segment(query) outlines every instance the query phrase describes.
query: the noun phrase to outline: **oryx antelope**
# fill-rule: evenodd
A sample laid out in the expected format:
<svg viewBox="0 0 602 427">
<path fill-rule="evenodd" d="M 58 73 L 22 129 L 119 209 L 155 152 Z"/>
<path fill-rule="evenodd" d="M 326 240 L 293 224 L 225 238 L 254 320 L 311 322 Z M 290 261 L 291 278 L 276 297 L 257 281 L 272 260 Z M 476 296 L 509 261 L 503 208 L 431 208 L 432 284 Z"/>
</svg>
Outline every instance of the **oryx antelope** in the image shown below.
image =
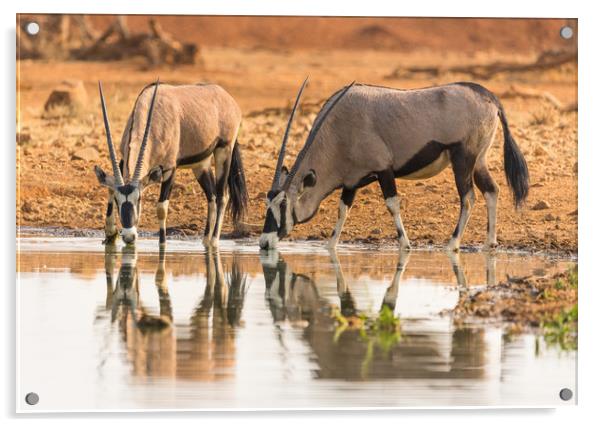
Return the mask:
<svg viewBox="0 0 602 427">
<path fill-rule="evenodd" d="M 109 175 L 99 167 L 95 166 L 95 172 L 101 185 L 108 187 L 109 191 L 105 225 L 105 244 L 114 242 L 118 233 L 115 217 L 116 204 L 122 227 L 121 236 L 125 243 L 133 243 L 137 236 L 137 227 L 141 213 L 141 195 L 146 186 L 154 182 L 162 184 L 156 210 L 159 223 L 159 243 L 164 246 L 166 239 L 166 221 L 170 194 L 175 177 L 176 169 L 185 168 L 191 169 L 207 198 L 208 210 L 203 242 L 206 247 L 214 247 L 218 244 L 225 210 L 229 205 L 233 221 L 240 221 L 245 211 L 248 198 L 242 161 L 237 137 L 241 122 L 241 111 L 234 99 L 221 87 L 213 84 L 182 85 L 176 86 L 157 82 L 143 89 L 136 101 L 127 122 L 120 146 L 121 161 L 119 163 L 112 140 L 105 102 L 100 81 L 99 86 L 102 110 L 113 174 Z M 212 159 L 215 165 L 215 178 L 211 169 Z"/>
<path fill-rule="evenodd" d="M 321 202 L 334 190 L 342 188 L 338 220 L 328 245 L 335 247 L 357 190 L 375 181 L 379 182 L 387 207 L 395 222 L 400 248 L 407 249 L 410 245 L 400 214 L 395 178 L 419 180 L 435 176 L 451 164 L 460 198 L 460 213 L 458 222 L 448 246 L 451 251 L 458 249 L 475 200 L 473 182 L 483 194 L 486 201 L 488 219 L 486 247 L 496 247 L 496 211 L 498 188 L 487 168 L 486 154 L 493 141 L 499 117 L 504 133 L 504 163 L 506 179 L 512 189 L 517 207 L 526 199 L 529 188 L 529 175 L 526 162 L 510 132 L 502 104 L 494 94 L 478 84 L 465 82 L 414 90 L 403 90 L 353 83 L 336 92 L 324 105 L 316 118 L 305 144 L 289 173 L 283 164 L 288 134 L 300 97 L 305 86 L 305 81 L 299 92 L 286 129 L 271 188 L 267 196 L 267 209 L 263 233 L 260 238 L 260 247 L 266 249 L 275 247 L 278 240 L 288 235 L 296 224 L 307 222 L 315 215 Z"/>
</svg>

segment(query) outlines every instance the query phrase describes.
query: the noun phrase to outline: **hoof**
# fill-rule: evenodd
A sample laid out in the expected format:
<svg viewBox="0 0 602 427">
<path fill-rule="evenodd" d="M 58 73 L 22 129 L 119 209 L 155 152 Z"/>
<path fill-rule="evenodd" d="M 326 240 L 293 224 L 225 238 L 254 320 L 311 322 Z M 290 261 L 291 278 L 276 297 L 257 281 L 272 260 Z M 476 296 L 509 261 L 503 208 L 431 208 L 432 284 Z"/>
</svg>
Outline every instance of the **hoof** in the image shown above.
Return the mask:
<svg viewBox="0 0 602 427">
<path fill-rule="evenodd" d="M 496 250 L 498 246 L 497 240 L 496 242 L 486 242 L 483 247 L 483 250 L 491 252 Z"/>
<path fill-rule="evenodd" d="M 460 246 L 459 242 L 455 240 L 451 240 L 446 247 L 446 250 L 450 252 L 459 252 L 460 248 Z"/>
<path fill-rule="evenodd" d="M 409 241 L 404 239 L 399 241 L 399 250 L 404 251 L 411 251 L 412 248 L 410 243 Z"/>
<path fill-rule="evenodd" d="M 105 236 L 105 238 L 102 242 L 103 245 L 113 245 L 116 243 L 118 235 L 118 233 L 116 233 L 110 236 Z"/>
</svg>

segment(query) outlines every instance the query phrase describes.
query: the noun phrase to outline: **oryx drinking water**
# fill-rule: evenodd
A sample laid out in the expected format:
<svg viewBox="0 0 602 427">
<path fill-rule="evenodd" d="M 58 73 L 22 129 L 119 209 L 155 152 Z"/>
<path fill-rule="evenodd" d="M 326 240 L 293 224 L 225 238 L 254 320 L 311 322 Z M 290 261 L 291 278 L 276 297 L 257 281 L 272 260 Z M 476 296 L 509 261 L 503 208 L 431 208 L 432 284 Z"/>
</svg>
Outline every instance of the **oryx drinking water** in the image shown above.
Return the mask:
<svg viewBox="0 0 602 427">
<path fill-rule="evenodd" d="M 335 247 L 357 190 L 375 181 L 379 182 L 387 207 L 395 222 L 400 248 L 409 248 L 410 244 L 401 219 L 395 178 L 420 180 L 435 176 L 451 164 L 460 198 L 460 217 L 447 247 L 457 251 L 475 199 L 473 184 L 483 193 L 487 207 L 488 222 L 486 246 L 496 247 L 496 211 L 498 188 L 487 168 L 486 154 L 492 143 L 499 118 L 504 136 L 504 163 L 506 179 L 512 189 L 517 207 L 526 199 L 529 188 L 529 175 L 526 162 L 510 132 L 503 107 L 495 95 L 478 84 L 464 82 L 421 89 L 403 90 L 353 83 L 340 90 L 328 99 L 317 116 L 305 143 L 289 173 L 283 164 L 288 134 L 300 97 L 305 86 L 305 81 L 299 92 L 285 132 L 272 186 L 267 196 L 268 205 L 260 247 L 266 249 L 275 247 L 278 240 L 289 234 L 295 224 L 307 222 L 315 215 L 321 202 L 336 189 L 342 188 L 338 220 L 328 245 Z"/>
<path fill-rule="evenodd" d="M 161 183 L 160 195 L 157 205 L 157 214 L 160 226 L 159 233 L 160 245 L 166 244 L 166 222 L 169 199 L 177 168 L 190 168 L 208 199 L 208 210 L 203 242 L 207 247 L 216 246 L 219 240 L 225 210 L 228 204 L 234 221 L 239 221 L 244 213 L 248 199 L 242 160 L 237 138 L 241 122 L 241 111 L 234 99 L 221 87 L 213 84 L 175 85 L 161 84 L 157 81 L 143 89 L 136 101 L 127 122 L 120 146 L 121 162 L 118 162 L 112 139 L 102 87 L 99 82 L 101 103 L 113 175 L 108 175 L 99 166 L 94 167 L 99 183 L 109 188 L 105 228 L 106 243 L 114 242 L 118 233 L 115 217 L 116 204 L 122 226 L 121 235 L 125 243 L 133 243 L 137 236 L 137 227 L 140 217 L 142 192 L 149 183 Z M 215 164 L 215 178 L 211 169 L 212 159 Z"/>
</svg>

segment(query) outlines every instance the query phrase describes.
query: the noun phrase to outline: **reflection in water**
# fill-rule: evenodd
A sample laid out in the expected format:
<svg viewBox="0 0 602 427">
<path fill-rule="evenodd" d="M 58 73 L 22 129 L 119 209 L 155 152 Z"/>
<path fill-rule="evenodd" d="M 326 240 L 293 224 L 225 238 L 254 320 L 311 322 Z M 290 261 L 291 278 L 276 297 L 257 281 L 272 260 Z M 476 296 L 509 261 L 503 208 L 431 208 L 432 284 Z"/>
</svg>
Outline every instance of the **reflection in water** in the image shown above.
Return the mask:
<svg viewBox="0 0 602 427">
<path fill-rule="evenodd" d="M 165 267 L 165 252 L 161 250 L 155 274 L 155 285 L 159 302 L 159 315 L 150 314 L 140 300 L 140 277 L 137 265 L 137 255 L 135 249 L 124 247 L 117 279 L 114 285 L 113 277 L 117 256 L 109 247 L 105 253 L 105 264 L 107 283 L 106 309 L 111 311 L 111 323 L 118 323 L 121 336 L 127 350 L 128 360 L 132 363 L 134 375 L 142 377 L 169 377 L 208 381 L 230 377 L 235 360 L 235 329 L 240 323 L 246 288 L 247 276 L 241 270 L 237 257 L 233 258 L 231 274 L 225 276 L 219 252 L 205 254 L 206 280 L 203 294 L 185 328 L 188 333 L 183 336 L 176 335 Z"/>
<path fill-rule="evenodd" d="M 376 337 L 366 339 L 365 330 L 346 330 L 338 334 L 334 324 L 330 302 L 321 297 L 316 283 L 307 276 L 291 271 L 286 261 L 276 252 L 264 253 L 261 259 L 266 283 L 266 297 L 275 323 L 280 323 L 287 319 L 293 326 L 303 327 L 303 337 L 311 347 L 319 368 L 315 373 L 318 378 L 330 378 L 351 380 L 385 378 L 481 378 L 487 375 L 485 361 L 488 353 L 499 351 L 499 343 L 487 343 L 485 330 L 479 329 L 464 329 L 453 331 L 441 331 L 436 334 L 415 333 L 410 329 L 404 332 L 402 323 L 402 338 L 397 345 L 391 346 L 391 342 L 397 342 L 396 331 L 378 332 Z M 338 311 L 347 318 L 366 315 L 359 311 L 351 288 L 345 278 L 337 255 L 334 251 L 329 253 L 335 274 L 338 299 Z M 391 282 L 384 293 L 377 318 L 390 311 L 395 312 L 399 297 L 399 287 L 411 254 L 402 250 L 399 254 L 396 269 Z M 458 253 L 449 253 L 449 259 L 460 292 L 466 289 L 466 279 Z M 495 268 L 494 256 L 489 256 L 487 278 L 495 277 L 495 272 L 488 270 Z M 450 332 L 451 343 L 447 341 L 448 336 L 443 332 Z M 458 291 L 451 291 L 456 295 L 454 303 L 458 300 Z"/>
<path fill-rule="evenodd" d="M 561 354 L 543 344 L 538 348 L 532 335 L 505 339 L 502 328 L 487 324 L 458 330 L 449 314 L 463 292 L 490 284 L 507 275 L 552 274 L 567 267 L 556 260 L 507 254 L 490 255 L 471 253 L 445 255 L 439 252 L 381 252 L 350 250 L 337 253 L 246 252 L 201 253 L 192 251 L 149 253 L 127 249 L 112 253 L 110 246 L 105 253 L 57 251 L 22 252 L 19 266 L 20 318 L 20 388 L 38 391 L 43 398 L 35 409 L 75 408 L 79 409 L 362 406 L 447 405 L 556 403 L 560 387 L 574 388 L 575 352 Z M 399 328 L 371 328 L 378 321 L 388 321 L 399 317 Z M 342 327 L 337 316 L 360 321 L 358 327 Z"/>
</svg>

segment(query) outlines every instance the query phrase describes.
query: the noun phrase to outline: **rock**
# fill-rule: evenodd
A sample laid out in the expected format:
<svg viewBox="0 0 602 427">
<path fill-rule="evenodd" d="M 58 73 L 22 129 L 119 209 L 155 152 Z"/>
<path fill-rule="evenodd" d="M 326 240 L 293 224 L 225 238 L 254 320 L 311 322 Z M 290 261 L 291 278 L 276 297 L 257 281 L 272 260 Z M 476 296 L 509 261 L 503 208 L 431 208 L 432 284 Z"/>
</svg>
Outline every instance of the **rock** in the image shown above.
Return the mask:
<svg viewBox="0 0 602 427">
<path fill-rule="evenodd" d="M 16 140 L 18 145 L 22 145 L 23 144 L 31 141 L 31 136 L 30 134 L 25 132 L 21 132 L 16 134 Z"/>
<path fill-rule="evenodd" d="M 21 207 L 21 211 L 24 213 L 35 213 L 39 210 L 30 202 L 32 201 L 24 201 Z"/>
<path fill-rule="evenodd" d="M 95 148 L 91 147 L 87 147 L 78 150 L 73 153 L 71 157 L 72 160 L 81 160 L 89 162 L 91 161 L 95 161 L 99 159 L 99 152 Z"/>
<path fill-rule="evenodd" d="M 543 210 L 548 209 L 551 207 L 549 203 L 548 202 L 544 200 L 539 200 L 532 208 L 532 210 Z"/>
<path fill-rule="evenodd" d="M 371 234 L 376 235 L 380 235 L 382 231 L 380 228 L 375 228 L 371 230 Z"/>
<path fill-rule="evenodd" d="M 81 80 L 65 80 L 51 92 L 45 103 L 44 108 L 46 112 L 54 109 L 57 107 L 66 107 L 71 111 L 75 111 L 81 109 L 87 104 L 88 98 L 85 88 Z"/>
<path fill-rule="evenodd" d="M 553 214 L 549 213 L 544 217 L 544 220 L 548 221 L 552 221 L 556 219 L 556 218 Z"/>
<path fill-rule="evenodd" d="M 538 157 L 546 155 L 549 155 L 549 152 L 544 148 L 540 145 L 539 144 L 534 148 L 533 153 L 534 155 Z"/>
<path fill-rule="evenodd" d="M 578 164 L 579 163 L 575 162 L 573 167 L 573 171 L 574 173 L 578 173 Z"/>
</svg>

